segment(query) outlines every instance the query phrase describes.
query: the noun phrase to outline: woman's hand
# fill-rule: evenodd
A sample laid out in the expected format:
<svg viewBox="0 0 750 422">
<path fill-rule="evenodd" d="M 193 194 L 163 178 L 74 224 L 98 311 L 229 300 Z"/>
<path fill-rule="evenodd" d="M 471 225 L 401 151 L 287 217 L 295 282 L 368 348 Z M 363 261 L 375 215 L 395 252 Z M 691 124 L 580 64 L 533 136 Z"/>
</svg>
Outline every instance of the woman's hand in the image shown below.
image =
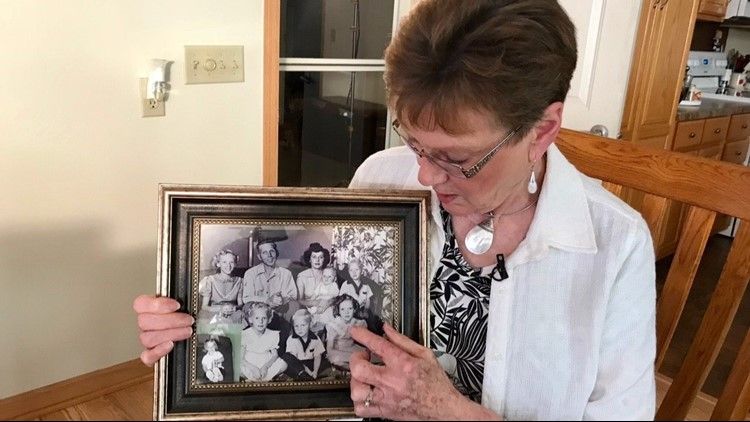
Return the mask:
<svg viewBox="0 0 750 422">
<path fill-rule="evenodd" d="M 168 354 L 174 346 L 174 342 L 189 338 L 192 334 L 192 326 L 194 322 L 194 318 L 188 314 L 175 312 L 180 308 L 179 302 L 170 298 L 143 295 L 136 298 L 133 303 L 133 308 L 137 314 L 140 331 L 140 341 L 145 349 L 141 354 L 140 359 L 146 365 L 151 366 L 162 357 Z"/>
<path fill-rule="evenodd" d="M 350 359 L 351 379 L 351 397 L 354 403 L 356 414 L 361 417 L 376 417 L 395 420 L 413 420 L 417 419 L 458 420 L 499 419 L 497 415 L 466 398 L 457 391 L 430 349 L 424 347 L 385 324 L 385 338 L 376 335 L 361 327 L 351 327 L 350 332 L 353 339 L 367 347 L 371 352 L 381 357 L 385 365 L 380 367 L 369 362 L 369 355 L 367 351 L 353 353 Z"/>
</svg>

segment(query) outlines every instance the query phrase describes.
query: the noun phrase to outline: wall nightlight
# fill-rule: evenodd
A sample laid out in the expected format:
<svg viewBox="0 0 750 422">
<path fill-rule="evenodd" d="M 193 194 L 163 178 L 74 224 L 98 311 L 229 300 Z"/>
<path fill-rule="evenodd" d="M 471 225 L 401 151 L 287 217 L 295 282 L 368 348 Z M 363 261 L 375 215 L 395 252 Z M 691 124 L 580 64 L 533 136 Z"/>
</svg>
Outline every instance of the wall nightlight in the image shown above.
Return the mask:
<svg viewBox="0 0 750 422">
<path fill-rule="evenodd" d="M 149 68 L 149 77 L 140 79 L 142 109 L 142 117 L 157 117 L 165 115 L 165 102 L 169 86 L 167 82 L 168 78 L 168 69 L 171 61 L 160 59 L 152 59 Z"/>
</svg>

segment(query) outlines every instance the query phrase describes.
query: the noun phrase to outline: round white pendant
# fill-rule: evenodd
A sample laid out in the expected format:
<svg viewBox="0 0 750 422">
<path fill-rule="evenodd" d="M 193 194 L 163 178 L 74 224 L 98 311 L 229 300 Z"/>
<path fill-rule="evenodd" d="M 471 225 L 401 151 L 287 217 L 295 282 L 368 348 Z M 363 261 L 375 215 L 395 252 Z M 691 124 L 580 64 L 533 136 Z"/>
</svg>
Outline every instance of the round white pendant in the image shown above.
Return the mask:
<svg viewBox="0 0 750 422">
<path fill-rule="evenodd" d="M 492 225 L 490 222 L 490 230 L 479 225 L 472 228 L 466 236 L 464 242 L 466 247 L 472 254 L 479 255 L 488 251 L 493 243 L 493 234 Z"/>
</svg>

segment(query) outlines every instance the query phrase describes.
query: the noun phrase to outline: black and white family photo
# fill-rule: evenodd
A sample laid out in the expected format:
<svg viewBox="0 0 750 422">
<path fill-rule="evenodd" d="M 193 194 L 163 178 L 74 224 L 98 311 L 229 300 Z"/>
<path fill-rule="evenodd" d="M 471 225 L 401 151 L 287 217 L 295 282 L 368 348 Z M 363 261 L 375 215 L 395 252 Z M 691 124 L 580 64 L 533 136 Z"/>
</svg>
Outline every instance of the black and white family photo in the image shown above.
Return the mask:
<svg viewBox="0 0 750 422">
<path fill-rule="evenodd" d="M 349 376 L 349 358 L 353 352 L 363 349 L 349 335 L 350 326 L 365 326 L 373 332 L 382 332 L 383 322 L 393 323 L 393 286 L 398 266 L 395 260 L 398 245 L 396 227 L 383 224 L 295 224 L 211 221 L 200 223 L 199 237 L 200 253 L 193 260 L 193 287 L 197 292 L 197 340 L 194 366 L 198 384 L 220 384 L 346 380 Z"/>
</svg>

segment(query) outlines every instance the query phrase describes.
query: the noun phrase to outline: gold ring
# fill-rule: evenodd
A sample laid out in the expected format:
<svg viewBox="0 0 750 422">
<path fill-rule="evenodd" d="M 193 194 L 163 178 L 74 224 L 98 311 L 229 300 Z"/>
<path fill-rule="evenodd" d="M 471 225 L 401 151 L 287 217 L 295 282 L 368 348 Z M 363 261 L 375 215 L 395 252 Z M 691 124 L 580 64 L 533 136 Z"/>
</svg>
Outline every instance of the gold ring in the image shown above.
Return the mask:
<svg viewBox="0 0 750 422">
<path fill-rule="evenodd" d="M 367 408 L 369 408 L 371 404 L 372 400 L 373 392 L 374 392 L 374 388 L 371 384 L 370 386 L 370 389 L 364 401 L 364 406 Z"/>
</svg>

